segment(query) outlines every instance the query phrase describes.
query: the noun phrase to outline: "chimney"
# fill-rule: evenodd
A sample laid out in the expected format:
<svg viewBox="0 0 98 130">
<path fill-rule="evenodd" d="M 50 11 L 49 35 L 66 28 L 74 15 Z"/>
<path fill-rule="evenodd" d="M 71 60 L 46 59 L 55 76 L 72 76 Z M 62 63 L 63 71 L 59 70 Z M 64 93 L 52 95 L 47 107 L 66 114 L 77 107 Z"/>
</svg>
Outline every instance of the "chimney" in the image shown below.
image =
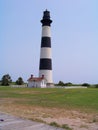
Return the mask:
<svg viewBox="0 0 98 130">
<path fill-rule="evenodd" d="M 42 78 L 44 78 L 44 75 L 42 75 Z"/>
<path fill-rule="evenodd" d="M 32 80 L 33 76 L 31 73 L 31 78 Z"/>
</svg>

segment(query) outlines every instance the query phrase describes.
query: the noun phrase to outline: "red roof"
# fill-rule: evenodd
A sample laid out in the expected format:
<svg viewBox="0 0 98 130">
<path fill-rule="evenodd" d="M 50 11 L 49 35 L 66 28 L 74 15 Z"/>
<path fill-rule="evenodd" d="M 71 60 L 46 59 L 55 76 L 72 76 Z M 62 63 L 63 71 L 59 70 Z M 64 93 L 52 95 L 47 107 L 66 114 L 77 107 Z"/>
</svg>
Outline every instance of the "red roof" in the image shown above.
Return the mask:
<svg viewBox="0 0 98 130">
<path fill-rule="evenodd" d="M 30 81 L 42 81 L 42 80 L 46 78 L 44 76 L 40 77 L 33 77 L 33 75 L 31 75 L 31 77 L 27 80 Z"/>
</svg>

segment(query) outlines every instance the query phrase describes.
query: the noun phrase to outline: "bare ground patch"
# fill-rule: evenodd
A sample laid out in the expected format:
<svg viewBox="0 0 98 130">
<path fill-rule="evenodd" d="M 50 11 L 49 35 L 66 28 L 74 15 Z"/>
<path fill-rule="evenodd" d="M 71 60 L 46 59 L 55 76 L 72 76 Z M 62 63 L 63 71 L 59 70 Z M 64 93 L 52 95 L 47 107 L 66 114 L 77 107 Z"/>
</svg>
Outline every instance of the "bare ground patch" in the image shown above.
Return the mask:
<svg viewBox="0 0 98 130">
<path fill-rule="evenodd" d="M 39 121 L 41 121 L 45 122 L 49 124 L 52 122 L 55 122 L 60 125 L 66 124 L 71 128 L 73 128 L 73 130 L 98 130 L 98 113 L 86 113 L 82 111 L 78 110 L 68 110 L 65 108 L 49 108 L 36 106 L 26 105 L 19 104 L 15 104 L 15 100 L 16 101 L 20 99 L 14 99 L 10 98 L 8 99 L 4 98 L 6 99 L 1 99 L 0 102 L 0 111 L 1 111 L 13 114 L 13 115 L 28 119 Z"/>
</svg>

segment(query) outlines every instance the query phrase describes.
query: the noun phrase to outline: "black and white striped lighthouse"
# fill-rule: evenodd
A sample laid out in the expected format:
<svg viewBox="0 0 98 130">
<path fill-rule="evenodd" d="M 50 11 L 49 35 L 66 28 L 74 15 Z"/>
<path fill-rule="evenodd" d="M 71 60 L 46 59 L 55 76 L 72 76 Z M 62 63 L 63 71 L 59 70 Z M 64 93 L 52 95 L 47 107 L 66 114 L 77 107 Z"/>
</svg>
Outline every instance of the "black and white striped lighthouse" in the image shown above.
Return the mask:
<svg viewBox="0 0 98 130">
<path fill-rule="evenodd" d="M 50 28 L 52 21 L 50 18 L 50 12 L 46 10 L 46 11 L 43 12 L 43 19 L 41 20 L 42 26 L 42 33 L 41 44 L 40 59 L 39 72 L 39 76 L 40 78 L 43 74 L 44 76 L 45 77 L 47 81 L 47 85 L 52 86 L 53 86 L 52 71 L 52 63 L 51 48 L 51 28 Z"/>
</svg>

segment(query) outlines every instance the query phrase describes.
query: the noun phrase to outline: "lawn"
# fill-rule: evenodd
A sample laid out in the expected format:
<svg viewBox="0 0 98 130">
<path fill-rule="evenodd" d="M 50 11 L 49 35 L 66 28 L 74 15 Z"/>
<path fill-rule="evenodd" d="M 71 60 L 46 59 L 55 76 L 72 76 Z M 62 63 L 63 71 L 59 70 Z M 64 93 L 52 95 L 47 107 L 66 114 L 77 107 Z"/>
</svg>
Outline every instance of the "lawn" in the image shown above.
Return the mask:
<svg viewBox="0 0 98 130">
<path fill-rule="evenodd" d="M 72 109 L 76 109 L 88 111 L 97 111 L 98 113 L 98 89 L 94 88 L 80 89 L 73 89 L 55 88 L 47 88 L 43 89 L 39 88 L 18 88 L 4 87 L 0 87 L 0 100 L 2 100 L 2 102 L 0 104 L 2 105 L 7 103 L 8 105 L 9 101 L 7 100 L 12 100 L 12 104 L 16 104 L 32 106 L 46 107 L 51 108 L 55 108 L 53 107 L 59 108 Z M 3 101 L 4 99 L 4 103 Z"/>
<path fill-rule="evenodd" d="M 69 128 L 79 129 L 83 127 L 85 127 L 90 128 L 92 125 L 93 129 L 94 129 L 98 128 L 98 125 L 95 123 L 98 123 L 98 89 L 96 88 L 77 88 L 73 89 L 55 88 L 43 88 L 45 89 L 37 88 L 17 88 L 5 87 L 1 86 L 0 89 L 0 111 L 2 112 L 6 112 L 16 116 L 32 120 L 40 121 L 46 123 L 58 126 L 67 126 Z"/>
</svg>

